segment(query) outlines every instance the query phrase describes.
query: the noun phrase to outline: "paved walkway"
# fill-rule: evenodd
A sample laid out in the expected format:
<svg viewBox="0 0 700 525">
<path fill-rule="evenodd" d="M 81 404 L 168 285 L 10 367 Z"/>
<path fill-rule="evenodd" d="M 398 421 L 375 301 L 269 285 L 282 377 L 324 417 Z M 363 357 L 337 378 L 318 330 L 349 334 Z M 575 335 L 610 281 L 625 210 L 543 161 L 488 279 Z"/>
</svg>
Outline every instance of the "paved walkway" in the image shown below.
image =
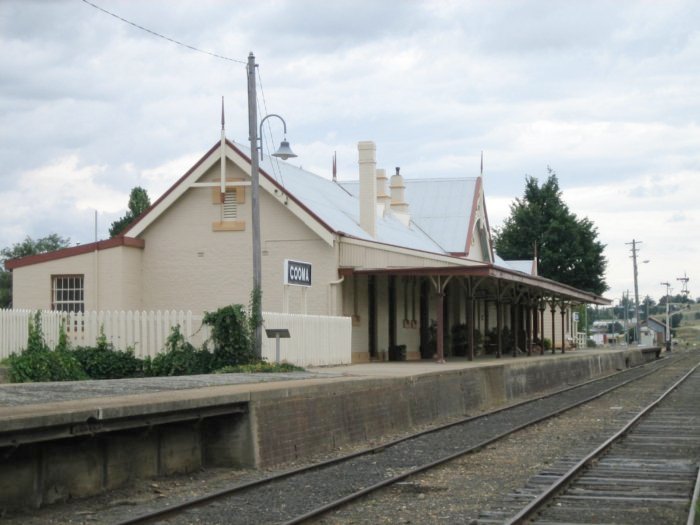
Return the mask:
<svg viewBox="0 0 700 525">
<path fill-rule="evenodd" d="M 311 368 L 305 372 L 241 374 L 212 374 L 185 376 L 45 383 L 0 384 L 0 417 L 21 407 L 28 408 L 33 405 L 53 405 L 57 403 L 137 396 L 146 396 L 171 392 L 178 398 L 182 398 L 186 390 L 217 390 L 240 393 L 246 391 L 277 390 L 281 388 L 292 388 L 306 384 L 328 382 L 352 379 L 415 376 L 476 367 L 496 366 L 515 362 L 525 364 L 540 360 L 568 358 L 595 353 L 609 353 L 612 349 L 585 349 L 572 352 L 540 355 L 496 358 L 492 356 L 482 356 L 472 361 L 462 358 L 449 358 L 447 363 L 439 364 L 430 360 L 398 362 L 377 362 L 340 366 Z"/>
<path fill-rule="evenodd" d="M 324 377 L 338 377 L 342 374 L 330 372 L 292 372 L 288 373 L 224 374 L 208 374 L 189 376 L 183 376 L 80 381 L 33 383 L 5 384 L 0 385 L 0 407 L 38 404 L 116 396 L 135 395 L 211 387 L 303 380 Z"/>
<path fill-rule="evenodd" d="M 471 361 L 464 357 L 448 357 L 446 363 L 439 364 L 431 360 L 393 362 L 376 362 L 338 366 L 315 368 L 308 369 L 314 372 L 320 371 L 348 376 L 376 377 L 406 377 L 416 375 L 478 367 L 497 366 L 508 363 L 527 363 L 542 360 L 577 357 L 582 355 L 603 354 L 628 349 L 621 346 L 613 348 L 597 348 L 568 351 L 563 355 L 559 349 L 554 355 L 548 350 L 544 355 L 534 354 L 530 356 L 522 354 L 515 358 L 510 355 L 497 358 L 492 355 L 480 356 Z"/>
</svg>

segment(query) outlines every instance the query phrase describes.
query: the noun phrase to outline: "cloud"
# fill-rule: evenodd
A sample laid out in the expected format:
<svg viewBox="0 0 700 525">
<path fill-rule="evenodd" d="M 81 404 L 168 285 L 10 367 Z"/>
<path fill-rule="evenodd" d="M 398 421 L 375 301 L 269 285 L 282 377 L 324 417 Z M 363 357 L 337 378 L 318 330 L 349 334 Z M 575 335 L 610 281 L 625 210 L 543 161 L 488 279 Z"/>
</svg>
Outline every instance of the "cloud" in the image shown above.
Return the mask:
<svg viewBox="0 0 700 525">
<path fill-rule="evenodd" d="M 70 155 L 45 166 L 27 172 L 20 177 L 17 185 L 19 194 L 23 197 L 23 202 L 30 202 L 41 194 L 42 203 L 50 208 L 57 206 L 67 206 L 78 210 L 89 209 L 98 209 L 109 212 L 116 211 L 123 205 L 120 201 L 120 194 L 109 187 L 96 181 L 98 175 L 105 171 L 104 166 L 91 165 L 87 166 L 80 166 L 78 155 Z"/>
<path fill-rule="evenodd" d="M 152 203 L 158 198 L 196 163 L 202 155 L 199 154 L 188 154 L 155 167 L 143 170 L 140 174 L 140 178 L 144 187 L 147 191 Z"/>
<path fill-rule="evenodd" d="M 688 221 L 688 219 L 685 213 L 681 212 L 676 212 L 678 213 L 675 213 L 669 218 L 667 222 L 673 223 L 684 222 Z"/>
<path fill-rule="evenodd" d="M 563 189 L 563 198 L 573 212 L 581 217 L 586 216 L 597 226 L 600 240 L 606 245 L 605 254 L 609 262 L 607 276 L 613 294 L 628 289 L 633 289 L 633 276 L 631 255 L 629 243 L 634 239 L 639 240 L 640 260 L 651 260 L 639 268 L 639 288 L 642 295 L 659 296 L 659 282 L 675 278 L 691 268 L 698 255 L 698 249 L 689 239 L 689 232 L 700 231 L 700 213 L 697 209 L 696 201 L 700 191 L 700 172 L 681 172 L 683 173 L 650 175 L 637 179 L 616 180 L 596 187 L 578 186 Z M 663 191 L 645 191 L 639 196 L 630 199 L 630 188 L 663 188 Z"/>
</svg>

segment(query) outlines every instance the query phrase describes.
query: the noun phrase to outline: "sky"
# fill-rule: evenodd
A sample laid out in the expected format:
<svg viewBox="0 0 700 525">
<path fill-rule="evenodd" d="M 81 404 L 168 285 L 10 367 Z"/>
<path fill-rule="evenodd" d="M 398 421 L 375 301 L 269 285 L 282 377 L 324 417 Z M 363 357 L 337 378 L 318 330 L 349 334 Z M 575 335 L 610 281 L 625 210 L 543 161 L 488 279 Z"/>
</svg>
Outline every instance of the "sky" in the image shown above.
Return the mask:
<svg viewBox="0 0 700 525">
<path fill-rule="evenodd" d="M 357 141 L 374 140 L 379 165 L 391 173 L 396 165 L 407 178 L 478 176 L 483 150 L 485 194 L 491 226 L 497 228 L 508 215 L 512 200 L 522 195 L 527 175 L 545 181 L 550 166 L 557 174 L 564 200 L 575 215 L 589 218 L 596 226 L 608 260 L 606 297 L 618 300 L 627 289 L 634 295 L 633 269 L 629 241 L 639 240 L 639 295 L 658 299 L 665 293 L 664 280 L 680 291 L 679 277 L 689 276 L 690 297 L 698 297 L 700 221 L 700 3 L 693 1 L 471 1 L 259 0 L 255 2 L 90 0 L 99 6 L 148 29 L 191 46 L 232 59 L 225 60 L 167 41 L 110 16 L 81 0 L 52 1 L 0 0 L 0 247 L 56 232 L 78 244 L 94 241 L 96 213 L 98 238 L 107 238 L 110 223 L 125 213 L 130 188 L 144 186 L 153 201 L 220 139 L 221 96 L 225 97 L 227 138 L 246 144 L 248 123 L 245 60 L 252 51 L 258 64 L 260 114 L 281 114 L 286 121 L 295 164 L 330 179 L 333 153 L 337 152 L 339 179 L 357 179 Z M 265 148 L 282 139 L 281 123 L 269 118 L 271 138 L 265 140 Z"/>
</svg>

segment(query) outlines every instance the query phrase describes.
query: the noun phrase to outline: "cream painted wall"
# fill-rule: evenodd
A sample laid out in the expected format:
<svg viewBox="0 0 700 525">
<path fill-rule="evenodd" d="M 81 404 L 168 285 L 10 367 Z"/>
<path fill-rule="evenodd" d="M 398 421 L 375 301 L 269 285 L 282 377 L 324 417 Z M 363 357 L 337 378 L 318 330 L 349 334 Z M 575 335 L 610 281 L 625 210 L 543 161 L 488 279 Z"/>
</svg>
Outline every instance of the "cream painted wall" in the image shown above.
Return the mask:
<svg viewBox="0 0 700 525">
<path fill-rule="evenodd" d="M 78 255 L 74 257 L 55 260 L 13 269 L 13 307 L 19 309 L 51 309 L 51 275 L 84 274 L 85 299 L 86 309 L 95 304 L 91 294 L 95 286 L 94 273 L 94 253 Z"/>
<path fill-rule="evenodd" d="M 388 277 L 382 276 L 375 277 L 376 287 L 376 307 L 377 349 L 380 355 L 386 355 L 388 351 L 389 341 L 388 322 L 389 318 L 388 297 Z"/>
<path fill-rule="evenodd" d="M 141 249 L 132 247 L 120 246 L 116 247 L 13 269 L 13 307 L 21 309 L 51 309 L 51 278 L 55 275 L 84 275 L 84 299 L 86 311 L 99 309 L 122 310 L 134 309 L 139 307 L 140 274 L 134 272 L 128 273 L 124 271 L 125 263 L 132 267 L 137 266 L 141 256 Z M 99 274 L 99 282 L 94 278 Z"/>
<path fill-rule="evenodd" d="M 478 263 L 461 259 L 457 260 L 443 255 L 425 253 L 423 257 L 402 252 L 407 250 L 390 251 L 392 247 L 376 246 L 368 246 L 354 243 L 341 238 L 340 253 L 340 266 L 353 267 L 357 269 L 400 268 L 441 267 L 463 265 L 470 266 Z"/>
<path fill-rule="evenodd" d="M 555 329 L 555 340 L 554 344 L 555 348 L 561 348 L 561 308 L 557 306 L 555 314 L 555 321 L 554 325 Z M 544 328 L 543 337 L 552 340 L 552 316 L 550 307 L 548 306 L 544 314 Z M 571 337 L 571 322 L 570 324 L 571 314 L 568 308 L 565 310 L 564 325 L 564 332 L 565 338 Z"/>
<path fill-rule="evenodd" d="M 368 350 L 369 348 L 369 331 L 367 315 L 368 309 L 368 284 L 366 276 L 352 276 L 345 279 L 342 286 L 343 315 L 353 316 L 356 312 L 359 314 L 359 318 L 354 318 L 352 326 L 352 342 L 353 362 L 369 360 Z M 356 304 L 357 310 L 354 309 Z"/>
<path fill-rule="evenodd" d="M 131 310 L 142 309 L 143 302 L 142 297 L 143 284 L 142 277 L 142 262 L 143 250 L 130 249 L 132 250 L 123 250 L 122 255 L 122 267 L 123 275 L 121 289 L 123 308 L 125 310 Z"/>
</svg>

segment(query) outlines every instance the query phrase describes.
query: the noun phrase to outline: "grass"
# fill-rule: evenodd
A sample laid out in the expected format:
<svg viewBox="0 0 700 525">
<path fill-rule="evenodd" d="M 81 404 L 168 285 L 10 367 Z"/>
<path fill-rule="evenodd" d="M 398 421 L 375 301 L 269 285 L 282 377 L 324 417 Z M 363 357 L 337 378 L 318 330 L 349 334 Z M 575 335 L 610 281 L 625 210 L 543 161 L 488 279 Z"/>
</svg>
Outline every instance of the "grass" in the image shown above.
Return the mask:
<svg viewBox="0 0 700 525">
<path fill-rule="evenodd" d="M 700 313 L 700 305 L 694 303 L 689 310 L 683 310 L 683 318 L 679 327 L 675 329 L 676 333 L 676 337 L 680 344 L 686 346 L 700 346 L 700 319 L 695 319 L 696 313 Z"/>
<path fill-rule="evenodd" d="M 292 372 L 305 371 L 305 369 L 288 363 L 282 363 L 278 364 L 274 363 L 269 363 L 264 361 L 258 363 L 234 366 L 227 366 L 216 371 L 216 373 L 275 373 Z"/>
</svg>

